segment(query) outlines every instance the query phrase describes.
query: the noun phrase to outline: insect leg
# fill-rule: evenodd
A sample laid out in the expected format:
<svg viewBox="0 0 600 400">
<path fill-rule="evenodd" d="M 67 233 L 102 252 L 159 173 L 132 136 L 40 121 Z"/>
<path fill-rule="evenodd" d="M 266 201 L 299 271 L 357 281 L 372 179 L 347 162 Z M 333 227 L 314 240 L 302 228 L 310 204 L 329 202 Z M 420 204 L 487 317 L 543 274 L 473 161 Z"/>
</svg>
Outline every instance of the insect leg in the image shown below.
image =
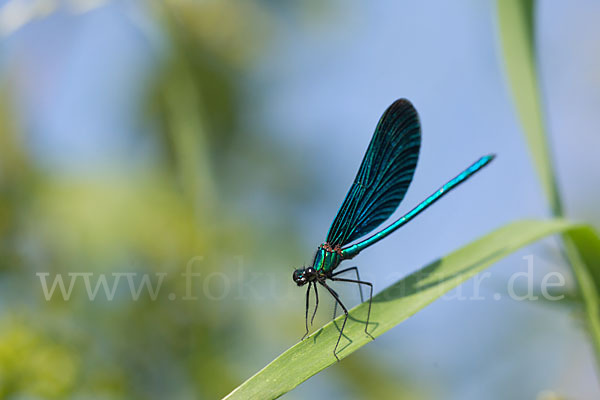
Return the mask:
<svg viewBox="0 0 600 400">
<path fill-rule="evenodd" d="M 345 317 L 340 330 L 340 333 L 337 340 L 336 345 L 334 348 L 333 353 L 337 360 L 340 361 L 336 353 L 339 343 L 343 333 L 344 328 L 348 318 L 348 311 L 340 299 L 336 292 L 332 289 L 323 281 L 319 281 L 319 283 L 323 285 L 330 293 L 333 296 L 337 303 L 339 303 L 343 310 L 345 315 Z"/>
<path fill-rule="evenodd" d="M 300 339 L 303 340 L 307 336 L 309 332 L 308 323 L 308 316 L 309 304 L 309 300 L 310 290 L 313 283 L 309 281 L 309 285 L 307 289 L 306 296 L 305 318 L 305 323 L 306 331 L 302 338 Z"/>
<path fill-rule="evenodd" d="M 368 326 L 370 318 L 371 307 L 372 301 L 373 287 L 372 283 L 364 281 L 356 280 L 341 278 L 333 278 L 332 276 L 331 280 L 336 281 L 355 283 L 359 284 L 360 285 L 367 285 L 370 287 L 369 302 L 368 312 L 367 319 L 365 327 L 365 333 L 371 337 L 373 340 L 374 338 L 368 331 Z"/>
<path fill-rule="evenodd" d="M 314 285 L 314 290 L 315 294 L 316 302 L 315 308 L 311 318 L 311 325 L 312 327 L 313 323 L 318 307 L 319 303 L 319 300 L 317 288 L 317 284 L 315 282 Z"/>
<path fill-rule="evenodd" d="M 337 302 L 334 303 L 334 307 L 333 318 L 331 319 L 335 319 L 337 315 L 337 306 L 338 306 Z"/>
<path fill-rule="evenodd" d="M 353 270 L 355 271 L 357 279 L 357 282 L 361 280 L 357 266 L 352 267 L 348 268 L 338 271 L 331 275 L 331 277 L 334 277 L 348 271 Z M 362 288 L 359 283 L 358 287 L 360 293 L 361 303 L 364 302 L 363 291 L 362 293 Z"/>
</svg>

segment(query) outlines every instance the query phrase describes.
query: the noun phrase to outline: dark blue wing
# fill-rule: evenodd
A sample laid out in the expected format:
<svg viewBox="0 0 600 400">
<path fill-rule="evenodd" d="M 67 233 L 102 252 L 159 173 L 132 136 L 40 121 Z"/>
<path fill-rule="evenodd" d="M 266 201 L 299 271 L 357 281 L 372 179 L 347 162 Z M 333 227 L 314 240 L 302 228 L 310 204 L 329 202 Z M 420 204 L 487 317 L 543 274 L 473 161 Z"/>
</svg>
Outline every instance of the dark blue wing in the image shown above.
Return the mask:
<svg viewBox="0 0 600 400">
<path fill-rule="evenodd" d="M 378 124 L 355 179 L 327 234 L 327 244 L 343 246 L 369 233 L 387 219 L 394 212 L 404 196 L 413 177 L 419 154 L 421 138 L 421 131 L 417 111 L 407 99 L 401 99 L 396 101 L 385 111 Z"/>
</svg>

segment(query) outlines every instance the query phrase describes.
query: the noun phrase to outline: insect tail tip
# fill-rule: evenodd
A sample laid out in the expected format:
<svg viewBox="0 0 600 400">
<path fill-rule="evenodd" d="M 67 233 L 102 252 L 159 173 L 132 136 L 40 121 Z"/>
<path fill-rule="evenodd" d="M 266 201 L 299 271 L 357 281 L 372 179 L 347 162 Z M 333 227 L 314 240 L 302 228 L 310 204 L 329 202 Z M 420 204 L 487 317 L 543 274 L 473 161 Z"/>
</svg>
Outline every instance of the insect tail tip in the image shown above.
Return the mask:
<svg viewBox="0 0 600 400">
<path fill-rule="evenodd" d="M 494 153 L 490 153 L 480 158 L 479 163 L 483 164 L 481 165 L 486 165 L 490 163 L 496 156 L 496 154 Z"/>
</svg>

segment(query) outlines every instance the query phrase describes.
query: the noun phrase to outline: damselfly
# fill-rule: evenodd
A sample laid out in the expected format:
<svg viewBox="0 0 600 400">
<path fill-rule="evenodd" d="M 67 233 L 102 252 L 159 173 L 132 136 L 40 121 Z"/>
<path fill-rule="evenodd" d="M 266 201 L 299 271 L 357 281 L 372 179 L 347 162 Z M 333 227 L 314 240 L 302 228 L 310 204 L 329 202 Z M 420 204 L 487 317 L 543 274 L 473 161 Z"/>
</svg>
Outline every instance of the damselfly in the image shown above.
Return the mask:
<svg viewBox="0 0 600 400">
<path fill-rule="evenodd" d="M 327 284 L 326 280 L 353 283 L 369 286 L 369 305 L 365 329 L 365 333 L 370 336 L 368 330 L 373 290 L 372 283 L 361 280 L 356 266 L 340 270 L 336 270 L 342 261 L 351 259 L 363 250 L 383 239 L 408 222 L 447 193 L 470 177 L 485 166 L 494 158 L 493 154 L 482 157 L 454 178 L 449 181 L 406 214 L 382 230 L 354 244 L 349 244 L 367 235 L 390 217 L 404 197 L 415 172 L 421 143 L 421 129 L 417 111 L 407 99 L 400 99 L 388 107 L 379 121 L 356 177 L 329 230 L 325 243 L 320 244 L 311 267 L 296 269 L 293 273 L 293 280 L 299 287 L 307 284 L 305 320 L 306 332 L 303 338 L 309 333 L 308 316 L 311 287 L 314 287 L 316 303 L 311 320 L 311 325 L 318 307 L 318 285 L 324 287 L 333 297 L 342 309 L 345 315 L 333 353 L 339 361 L 336 352 L 348 318 L 348 311 L 336 291 Z M 356 279 L 340 278 L 339 274 L 354 271 Z"/>
</svg>

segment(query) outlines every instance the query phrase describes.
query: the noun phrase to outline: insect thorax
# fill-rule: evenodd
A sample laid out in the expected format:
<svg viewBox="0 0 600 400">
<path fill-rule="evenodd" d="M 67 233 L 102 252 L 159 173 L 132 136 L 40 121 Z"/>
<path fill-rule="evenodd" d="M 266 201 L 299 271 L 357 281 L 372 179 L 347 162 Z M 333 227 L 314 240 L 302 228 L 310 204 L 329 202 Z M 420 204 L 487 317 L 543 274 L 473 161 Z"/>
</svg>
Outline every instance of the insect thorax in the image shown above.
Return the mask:
<svg viewBox="0 0 600 400">
<path fill-rule="evenodd" d="M 327 243 L 323 243 L 325 244 L 320 245 L 315 255 L 313 266 L 314 270 L 326 273 L 333 270 L 339 265 L 342 260 L 341 250 L 338 246 L 334 248 Z"/>
</svg>

